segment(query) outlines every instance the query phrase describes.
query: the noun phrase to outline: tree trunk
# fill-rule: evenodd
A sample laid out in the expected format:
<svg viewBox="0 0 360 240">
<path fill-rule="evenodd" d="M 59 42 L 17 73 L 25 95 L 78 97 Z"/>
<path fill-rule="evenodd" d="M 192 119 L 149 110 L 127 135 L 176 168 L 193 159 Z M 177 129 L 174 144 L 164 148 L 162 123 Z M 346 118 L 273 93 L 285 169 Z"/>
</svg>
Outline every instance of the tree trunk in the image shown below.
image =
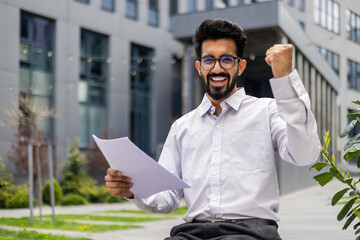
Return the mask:
<svg viewBox="0 0 360 240">
<path fill-rule="evenodd" d="M 38 133 L 37 128 L 38 127 L 34 126 L 35 134 L 35 156 L 37 167 L 38 185 L 38 197 L 39 215 L 39 220 L 42 221 L 42 173 L 41 175 L 42 170 L 40 156 L 39 150 L 39 146 L 40 146 Z"/>
</svg>

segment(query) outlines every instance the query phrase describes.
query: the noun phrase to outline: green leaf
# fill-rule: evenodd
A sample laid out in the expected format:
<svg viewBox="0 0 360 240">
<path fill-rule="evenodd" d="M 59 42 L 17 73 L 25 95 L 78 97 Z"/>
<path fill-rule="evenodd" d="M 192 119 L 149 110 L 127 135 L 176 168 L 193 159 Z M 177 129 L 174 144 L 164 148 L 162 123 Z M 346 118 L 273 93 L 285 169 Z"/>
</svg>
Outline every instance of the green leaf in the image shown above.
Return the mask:
<svg viewBox="0 0 360 240">
<path fill-rule="evenodd" d="M 356 206 L 353 210 L 354 214 L 359 218 L 360 218 L 360 213 L 357 208 Z M 356 229 L 359 224 L 360 226 L 360 222 L 354 226 L 354 229 Z"/>
<path fill-rule="evenodd" d="M 351 185 L 351 184 L 353 180 L 351 177 L 350 179 L 342 180 L 342 182 L 347 184 L 350 185 Z M 339 180 L 341 181 L 340 178 Z"/>
<path fill-rule="evenodd" d="M 360 227 L 360 222 L 356 223 L 358 224 L 355 224 L 353 228 L 354 228 L 354 230 L 358 228 L 359 225 Z M 358 230 L 359 232 L 360 230 L 360 229 Z M 356 232 L 355 234 L 357 234 Z M 356 214 L 355 213 L 355 215 L 356 215 Z"/>
<path fill-rule="evenodd" d="M 358 229 L 355 233 L 355 235 L 358 235 L 360 233 L 360 229 Z M 355 225 L 355 226 L 360 224 L 360 222 Z"/>
<path fill-rule="evenodd" d="M 340 137 L 343 138 L 354 128 L 357 123 L 357 120 L 353 120 L 353 122 L 352 120 L 344 130 L 341 134 L 340 132 Z"/>
<path fill-rule="evenodd" d="M 348 114 L 347 115 L 348 118 L 355 118 L 360 117 L 360 111 L 356 111 L 352 112 Z"/>
<path fill-rule="evenodd" d="M 343 157 L 344 160 L 349 161 L 351 159 L 356 157 L 360 152 L 360 150 L 358 149 L 352 149 L 348 151 Z"/>
<path fill-rule="evenodd" d="M 355 144 L 355 143 L 359 143 L 356 141 L 360 138 L 360 134 L 358 134 L 352 138 L 348 141 L 344 147 L 344 151 L 345 151 Z"/>
<path fill-rule="evenodd" d="M 343 196 L 350 188 L 346 188 L 338 192 L 333 196 L 331 204 L 332 204 L 333 207 Z"/>
<path fill-rule="evenodd" d="M 317 162 L 319 163 L 315 163 L 310 169 L 310 171 L 313 167 L 314 168 L 318 171 L 322 170 L 323 168 L 329 165 L 329 164 L 321 162 Z"/>
<path fill-rule="evenodd" d="M 354 202 L 359 198 L 355 197 L 353 198 L 347 202 L 340 212 L 339 213 L 337 217 L 337 220 L 340 221 L 345 217 L 352 207 L 354 203 Z"/>
<path fill-rule="evenodd" d="M 314 179 L 319 182 L 320 185 L 323 186 L 325 185 L 333 179 L 334 175 L 334 174 L 327 172 L 314 176 Z"/>
<path fill-rule="evenodd" d="M 347 219 L 347 220 L 344 225 L 342 229 L 342 230 L 346 230 L 348 227 L 356 217 L 354 213 Z"/>
<path fill-rule="evenodd" d="M 357 190 L 353 191 L 352 190 L 349 194 L 350 197 L 354 197 L 354 196 L 358 195 L 359 191 Z"/>
<path fill-rule="evenodd" d="M 358 100 L 356 101 L 352 101 L 352 103 L 359 105 L 360 105 L 360 101 Z"/>
<path fill-rule="evenodd" d="M 357 167 L 360 168 L 360 157 L 359 155 L 357 162 Z"/>
</svg>

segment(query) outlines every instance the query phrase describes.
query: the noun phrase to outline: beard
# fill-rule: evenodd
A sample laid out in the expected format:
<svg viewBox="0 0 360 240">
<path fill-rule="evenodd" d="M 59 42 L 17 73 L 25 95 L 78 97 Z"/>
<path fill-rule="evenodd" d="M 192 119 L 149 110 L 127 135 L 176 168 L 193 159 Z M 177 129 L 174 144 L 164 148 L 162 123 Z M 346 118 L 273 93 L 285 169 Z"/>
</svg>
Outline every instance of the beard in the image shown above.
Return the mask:
<svg viewBox="0 0 360 240">
<path fill-rule="evenodd" d="M 206 82 L 204 77 L 201 73 L 201 81 L 204 89 L 207 94 L 212 98 L 217 101 L 222 99 L 228 96 L 231 91 L 236 87 L 236 84 L 238 76 L 238 71 L 236 71 L 236 73 L 232 76 L 229 75 L 231 74 L 225 73 L 213 74 L 209 73 L 207 76 L 207 82 Z M 228 80 L 226 85 L 222 87 L 216 87 L 210 86 L 210 78 L 212 77 L 226 77 Z"/>
</svg>

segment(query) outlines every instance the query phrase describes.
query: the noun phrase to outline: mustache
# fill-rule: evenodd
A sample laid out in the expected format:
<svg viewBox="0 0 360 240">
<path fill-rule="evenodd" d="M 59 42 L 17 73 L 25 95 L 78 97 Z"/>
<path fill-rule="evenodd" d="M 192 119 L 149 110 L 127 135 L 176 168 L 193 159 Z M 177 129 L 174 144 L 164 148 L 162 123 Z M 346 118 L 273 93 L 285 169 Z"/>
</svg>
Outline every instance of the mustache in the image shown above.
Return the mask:
<svg viewBox="0 0 360 240">
<path fill-rule="evenodd" d="M 230 79 L 230 75 L 227 73 L 209 73 L 207 76 L 207 80 L 208 80 L 212 77 L 228 77 L 226 78 Z"/>
</svg>

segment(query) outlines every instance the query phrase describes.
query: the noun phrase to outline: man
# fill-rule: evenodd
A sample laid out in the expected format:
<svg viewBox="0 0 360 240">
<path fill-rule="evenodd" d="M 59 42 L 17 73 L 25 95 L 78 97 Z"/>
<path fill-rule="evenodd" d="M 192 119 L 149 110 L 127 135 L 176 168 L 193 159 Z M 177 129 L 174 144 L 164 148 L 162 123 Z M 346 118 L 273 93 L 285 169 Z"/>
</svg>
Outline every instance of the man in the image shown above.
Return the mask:
<svg viewBox="0 0 360 240">
<path fill-rule="evenodd" d="M 105 178 L 109 193 L 114 196 L 130 198 L 139 208 L 149 211 L 167 213 L 176 209 L 183 194 L 188 210 L 184 217 L 185 223 L 174 227 L 168 240 L 183 239 L 229 239 L 281 239 L 277 231 L 279 192 L 276 173 L 274 152 L 277 152 L 284 160 L 300 166 L 313 164 L 319 155 L 319 144 L 315 119 L 311 111 L 309 98 L 297 72 L 292 70 L 292 57 L 293 47 L 289 45 L 275 45 L 266 51 L 266 60 L 271 68 L 274 76 L 270 81 L 275 99 L 265 98 L 260 99 L 246 95 L 244 89 L 236 87 L 236 80 L 246 68 L 246 61 L 242 59 L 246 42 L 245 32 L 237 24 L 223 19 L 204 20 L 197 30 L 194 37 L 195 48 L 199 57 L 195 65 L 207 92 L 198 108 L 178 119 L 172 126 L 163 148 L 159 163 L 189 184 L 191 188 L 161 192 L 143 200 L 131 192 L 131 180 L 118 171 L 109 168 Z"/>
</svg>

